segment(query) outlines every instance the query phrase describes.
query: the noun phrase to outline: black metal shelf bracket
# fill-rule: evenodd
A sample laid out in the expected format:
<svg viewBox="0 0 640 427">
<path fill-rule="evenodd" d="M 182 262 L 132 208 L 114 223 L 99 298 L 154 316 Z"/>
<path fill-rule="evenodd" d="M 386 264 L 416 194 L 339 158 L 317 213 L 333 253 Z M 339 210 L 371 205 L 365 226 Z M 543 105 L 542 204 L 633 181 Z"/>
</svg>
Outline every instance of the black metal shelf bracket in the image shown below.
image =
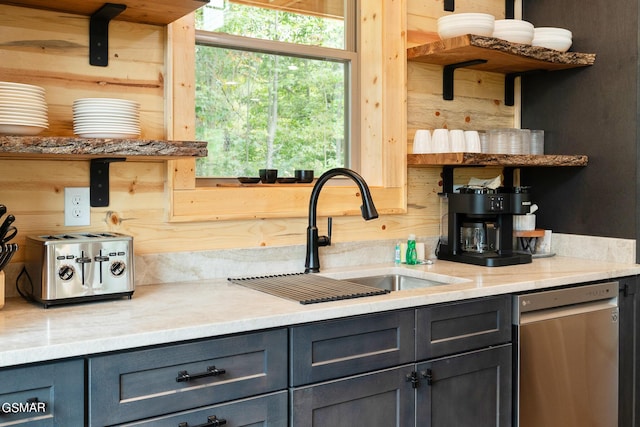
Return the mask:
<svg viewBox="0 0 640 427">
<path fill-rule="evenodd" d="M 505 0 L 505 19 L 513 19 L 515 14 L 515 0 Z M 444 11 L 448 11 L 451 12 L 455 11 L 455 0 L 444 0 Z"/>
<path fill-rule="evenodd" d="M 506 106 L 513 106 L 515 103 L 515 78 L 531 74 L 539 73 L 547 70 L 540 70 L 533 70 L 522 72 L 509 73 L 505 75 L 504 94 L 504 101 Z"/>
<path fill-rule="evenodd" d="M 90 164 L 90 203 L 91 207 L 104 207 L 109 206 L 109 194 L 110 189 L 109 180 L 109 164 L 113 162 L 121 162 L 127 160 L 124 158 L 99 158 L 97 159 L 91 159 Z"/>
<path fill-rule="evenodd" d="M 89 33 L 90 38 L 89 45 L 90 52 L 89 53 L 90 64 L 94 66 L 101 66 L 106 67 L 108 64 L 109 54 L 108 50 L 109 30 L 109 25 L 110 21 L 124 11 L 127 6 L 123 4 L 106 3 L 92 15 L 91 14 Z"/>
<path fill-rule="evenodd" d="M 454 72 L 457 68 L 461 68 L 485 63 L 488 61 L 480 58 L 476 60 L 473 60 L 456 63 L 453 64 L 445 65 L 443 71 L 443 100 L 454 100 Z"/>
</svg>

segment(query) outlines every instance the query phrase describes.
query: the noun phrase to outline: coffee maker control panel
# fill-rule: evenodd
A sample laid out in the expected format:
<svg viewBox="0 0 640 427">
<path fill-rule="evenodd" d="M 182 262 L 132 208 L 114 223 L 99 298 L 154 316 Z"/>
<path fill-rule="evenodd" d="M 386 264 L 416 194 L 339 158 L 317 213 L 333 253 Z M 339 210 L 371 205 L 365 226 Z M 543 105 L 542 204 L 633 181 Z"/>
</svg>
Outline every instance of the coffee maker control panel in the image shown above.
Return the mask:
<svg viewBox="0 0 640 427">
<path fill-rule="evenodd" d="M 489 204 L 489 211 L 492 212 L 503 212 L 505 209 L 505 197 L 501 195 L 497 195 L 499 196 L 491 196 L 488 198 Z"/>
</svg>

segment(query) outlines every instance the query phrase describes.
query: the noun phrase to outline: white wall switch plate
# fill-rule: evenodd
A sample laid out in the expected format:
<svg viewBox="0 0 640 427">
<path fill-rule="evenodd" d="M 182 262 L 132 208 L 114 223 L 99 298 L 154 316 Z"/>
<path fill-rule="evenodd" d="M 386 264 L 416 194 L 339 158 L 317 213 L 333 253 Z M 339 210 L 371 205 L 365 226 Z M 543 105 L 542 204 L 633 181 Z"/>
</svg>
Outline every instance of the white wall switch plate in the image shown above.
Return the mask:
<svg viewBox="0 0 640 427">
<path fill-rule="evenodd" d="M 83 226 L 90 225 L 90 187 L 65 187 L 64 224 L 66 226 Z"/>
</svg>

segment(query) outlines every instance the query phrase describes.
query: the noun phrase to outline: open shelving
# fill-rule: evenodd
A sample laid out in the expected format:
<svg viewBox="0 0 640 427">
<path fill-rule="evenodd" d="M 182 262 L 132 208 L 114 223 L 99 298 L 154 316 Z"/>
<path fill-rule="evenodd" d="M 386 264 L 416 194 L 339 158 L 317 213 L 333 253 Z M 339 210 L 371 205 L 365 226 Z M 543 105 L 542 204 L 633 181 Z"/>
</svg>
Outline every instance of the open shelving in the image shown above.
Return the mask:
<svg viewBox="0 0 640 427">
<path fill-rule="evenodd" d="M 561 52 L 546 48 L 510 42 L 496 38 L 469 34 L 413 47 L 407 49 L 407 60 L 443 66 L 443 99 L 448 100 L 453 100 L 453 73 L 458 68 L 466 68 L 505 74 L 505 105 L 514 105 L 514 81 L 516 77 L 529 73 L 545 71 L 554 71 L 589 66 L 594 64 L 596 55 L 591 53 L 567 52 Z"/>
</svg>

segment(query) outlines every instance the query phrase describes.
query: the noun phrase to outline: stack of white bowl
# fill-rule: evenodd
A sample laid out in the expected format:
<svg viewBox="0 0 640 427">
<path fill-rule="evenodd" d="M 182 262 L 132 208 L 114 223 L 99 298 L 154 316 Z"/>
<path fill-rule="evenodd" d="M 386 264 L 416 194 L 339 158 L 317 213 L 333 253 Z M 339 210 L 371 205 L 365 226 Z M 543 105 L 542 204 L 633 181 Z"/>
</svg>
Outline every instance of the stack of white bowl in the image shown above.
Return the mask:
<svg viewBox="0 0 640 427">
<path fill-rule="evenodd" d="M 74 133 L 80 137 L 89 138 L 133 138 L 140 136 L 140 124 L 139 113 L 140 107 L 137 102 L 129 100 L 110 98 L 84 98 L 75 100 L 73 104 Z"/>
<path fill-rule="evenodd" d="M 483 13 L 458 13 L 440 17 L 437 22 L 437 31 L 441 39 L 451 38 L 463 35 L 470 34 L 485 36 L 492 36 L 494 28 L 495 16 Z"/>
<path fill-rule="evenodd" d="M 531 45 L 534 37 L 534 25 L 529 22 L 517 19 L 503 19 L 501 20 L 496 20 L 494 26 L 493 37 L 508 41 L 514 43 L 520 43 L 522 44 Z"/>
<path fill-rule="evenodd" d="M 45 90 L 41 87 L 27 84 L 8 82 L 0 82 L 0 134 L 11 135 L 36 135 L 48 128 L 48 114 L 47 105 L 45 99 Z"/>
<path fill-rule="evenodd" d="M 538 46 L 563 52 L 565 52 L 572 46 L 572 32 L 566 29 L 551 27 L 538 27 L 534 29 L 534 37 L 532 43 L 533 46 Z"/>
</svg>

